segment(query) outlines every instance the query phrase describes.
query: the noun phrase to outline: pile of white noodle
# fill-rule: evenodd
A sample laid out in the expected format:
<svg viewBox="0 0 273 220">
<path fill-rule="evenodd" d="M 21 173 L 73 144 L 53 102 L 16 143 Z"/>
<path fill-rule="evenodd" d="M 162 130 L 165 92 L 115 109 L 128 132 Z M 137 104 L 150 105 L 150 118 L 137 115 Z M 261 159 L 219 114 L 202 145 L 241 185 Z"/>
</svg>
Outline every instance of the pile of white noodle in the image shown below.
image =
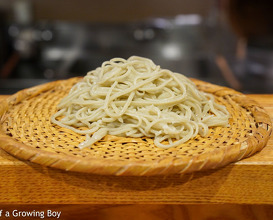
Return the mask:
<svg viewBox="0 0 273 220">
<path fill-rule="evenodd" d="M 162 148 L 168 148 L 177 146 L 185 142 L 199 134 L 204 137 L 208 132 L 208 127 L 215 126 L 228 126 L 229 114 L 225 107 L 214 102 L 213 96 L 197 90 L 195 84 L 187 78 L 181 74 L 171 72 L 170 70 L 162 69 L 156 65 L 149 59 L 133 56 L 127 60 L 120 58 L 115 58 L 103 63 L 101 67 L 87 73 L 83 80 L 74 85 L 68 95 L 62 99 L 58 106 L 58 110 L 51 118 L 52 122 L 62 127 L 69 128 L 77 133 L 86 135 L 86 140 L 79 145 L 80 148 L 89 147 L 94 143 L 100 140 L 108 134 L 117 136 L 128 137 L 153 137 L 155 146 Z"/>
</svg>

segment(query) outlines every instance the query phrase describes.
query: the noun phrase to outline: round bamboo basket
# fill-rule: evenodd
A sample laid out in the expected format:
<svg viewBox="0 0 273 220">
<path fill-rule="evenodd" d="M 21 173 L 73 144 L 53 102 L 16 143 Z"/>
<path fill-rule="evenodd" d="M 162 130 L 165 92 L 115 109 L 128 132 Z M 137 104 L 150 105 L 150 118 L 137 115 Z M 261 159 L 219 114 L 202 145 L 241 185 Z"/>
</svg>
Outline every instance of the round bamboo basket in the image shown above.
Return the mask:
<svg viewBox="0 0 273 220">
<path fill-rule="evenodd" d="M 79 149 L 78 144 L 85 140 L 85 136 L 77 134 L 70 130 L 63 128 L 51 123 L 50 118 L 56 111 L 56 107 L 59 102 L 69 91 L 72 86 L 81 79 L 77 77 L 66 80 L 59 80 L 20 91 L 0 103 L 0 146 L 7 152 L 20 159 L 47 166 L 64 170 L 106 175 L 122 175 L 143 176 L 177 174 L 186 173 L 210 169 L 216 169 L 254 154 L 265 146 L 269 138 L 272 128 L 270 118 L 260 105 L 243 94 L 232 89 L 193 79 L 199 90 L 213 94 L 217 102 L 226 106 L 231 115 L 229 127 L 215 127 L 209 129 L 209 134 L 205 137 L 198 136 L 177 147 L 166 149 L 162 149 L 154 146 L 152 138 L 144 137 L 140 138 L 118 137 L 109 135 L 89 148 Z"/>
</svg>

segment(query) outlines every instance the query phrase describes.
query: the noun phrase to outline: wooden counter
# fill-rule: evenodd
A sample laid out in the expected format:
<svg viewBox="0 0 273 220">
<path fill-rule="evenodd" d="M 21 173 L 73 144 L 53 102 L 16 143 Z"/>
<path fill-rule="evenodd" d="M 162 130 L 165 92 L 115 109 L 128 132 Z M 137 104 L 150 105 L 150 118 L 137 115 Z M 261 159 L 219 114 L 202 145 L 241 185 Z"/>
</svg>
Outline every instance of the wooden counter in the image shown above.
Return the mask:
<svg viewBox="0 0 273 220">
<path fill-rule="evenodd" d="M 9 155 L 0 148 L 0 211 L 1 209 L 1 204 L 9 205 L 20 205 L 24 207 L 29 204 L 36 205 L 44 205 L 56 207 L 56 204 L 60 205 L 71 204 L 82 204 L 81 208 L 88 206 L 90 210 L 91 205 L 95 207 L 100 204 L 105 204 L 101 208 L 111 209 L 116 211 L 125 207 L 129 204 L 135 204 L 135 210 L 151 212 L 161 210 L 161 207 L 170 207 L 167 205 L 175 205 L 188 204 L 187 208 L 187 212 L 189 216 L 195 212 L 195 204 L 203 204 L 203 209 L 199 212 L 209 213 L 209 209 L 206 204 L 217 204 L 216 207 L 228 211 L 233 204 L 249 205 L 258 204 L 262 205 L 259 209 L 264 209 L 268 210 L 266 215 L 273 219 L 273 184 L 273 137 L 271 137 L 267 145 L 262 151 L 251 157 L 217 170 L 208 171 L 182 175 L 174 175 L 167 177 L 124 177 L 102 176 L 62 171 L 19 160 Z M 273 94 L 271 95 L 247 95 L 251 98 L 259 102 L 267 110 L 273 121 Z M 171 206 L 172 212 L 179 212 L 174 210 L 176 206 Z M 66 210 L 73 210 L 72 206 L 66 207 Z M 220 209 L 211 208 L 213 213 Z M 129 212 L 130 208 L 125 208 L 125 213 Z M 158 214 L 157 219 L 165 219 Z M 142 204 L 153 204 L 156 206 L 144 205 Z M 0 99 L 6 97 L 0 95 Z"/>
</svg>

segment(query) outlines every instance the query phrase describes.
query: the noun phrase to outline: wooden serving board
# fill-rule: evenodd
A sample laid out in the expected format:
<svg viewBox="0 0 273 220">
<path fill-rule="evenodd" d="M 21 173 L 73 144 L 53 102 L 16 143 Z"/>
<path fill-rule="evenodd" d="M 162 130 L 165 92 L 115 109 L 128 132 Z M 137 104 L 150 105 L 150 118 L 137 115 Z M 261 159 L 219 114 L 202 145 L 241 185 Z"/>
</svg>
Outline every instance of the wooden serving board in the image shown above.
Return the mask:
<svg viewBox="0 0 273 220">
<path fill-rule="evenodd" d="M 225 203 L 248 204 L 273 204 L 273 139 L 272 135 L 265 148 L 260 152 L 251 157 L 229 165 L 223 168 L 210 171 L 198 172 L 191 174 L 165 176 L 143 177 L 132 177 L 102 176 L 83 173 L 67 172 L 57 169 L 42 166 L 32 163 L 19 160 L 0 149 L 0 204 L 91 204 L 203 204 Z M 247 95 L 261 104 L 273 120 L 273 94 L 271 95 Z"/>
</svg>

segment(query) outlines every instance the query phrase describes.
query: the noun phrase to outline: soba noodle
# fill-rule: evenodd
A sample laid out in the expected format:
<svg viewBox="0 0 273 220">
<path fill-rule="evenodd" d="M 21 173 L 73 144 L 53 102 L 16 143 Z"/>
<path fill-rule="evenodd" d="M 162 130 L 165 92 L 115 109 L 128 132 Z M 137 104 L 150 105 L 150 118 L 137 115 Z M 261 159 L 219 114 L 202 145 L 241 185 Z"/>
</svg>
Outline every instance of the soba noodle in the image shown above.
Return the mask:
<svg viewBox="0 0 273 220">
<path fill-rule="evenodd" d="M 58 110 L 51 118 L 52 122 L 62 127 L 69 128 L 77 133 L 86 135 L 86 140 L 79 145 L 80 148 L 89 147 L 93 144 L 101 139 L 108 134 L 117 136 L 128 137 L 149 137 L 154 138 L 154 145 L 161 148 L 168 148 L 177 146 L 185 142 L 194 137 L 198 134 L 205 137 L 208 133 L 208 128 L 214 126 L 228 126 L 229 114 L 225 107 L 215 102 L 213 96 L 205 93 L 198 90 L 193 82 L 182 74 L 174 73 L 155 64 L 149 59 L 135 56 L 132 56 L 127 60 L 120 58 L 115 58 L 103 63 L 101 67 L 87 73 L 83 80 L 74 85 L 71 89 L 69 94 L 58 103 Z"/>
</svg>

